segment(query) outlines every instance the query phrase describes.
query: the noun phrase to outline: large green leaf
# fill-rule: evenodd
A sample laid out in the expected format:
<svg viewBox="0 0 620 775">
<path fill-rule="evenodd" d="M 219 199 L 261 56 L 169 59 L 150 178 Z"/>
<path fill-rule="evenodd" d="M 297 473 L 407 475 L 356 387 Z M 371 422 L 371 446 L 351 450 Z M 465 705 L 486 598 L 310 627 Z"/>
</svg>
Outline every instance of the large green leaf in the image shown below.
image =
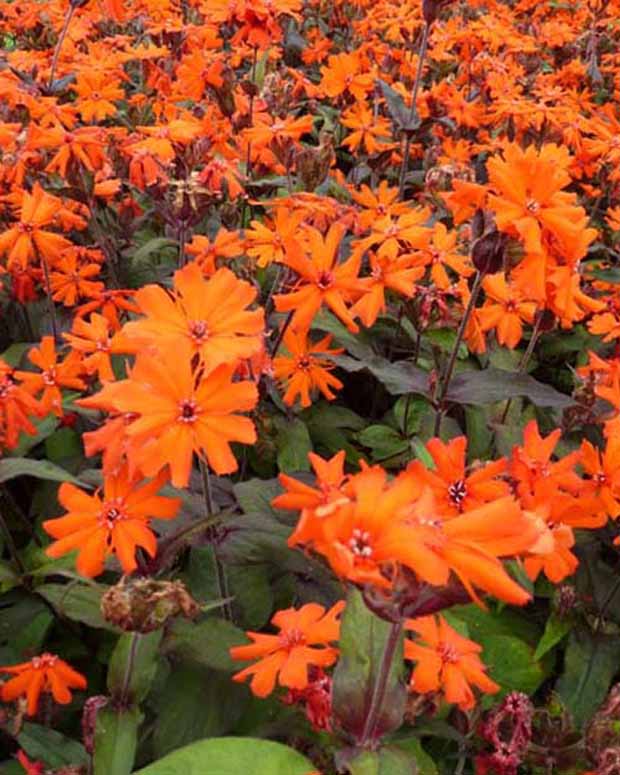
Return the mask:
<svg viewBox="0 0 620 775">
<path fill-rule="evenodd" d="M 253 775 L 309 775 L 316 769 L 310 761 L 293 749 L 278 743 L 260 739 L 224 737 L 199 741 L 173 752 L 162 759 L 138 771 L 135 775 L 212 775 L 239 775 L 246 773 Z"/>
<path fill-rule="evenodd" d="M 84 623 L 90 627 L 105 629 L 118 632 L 117 628 L 105 621 L 101 613 L 100 607 L 101 597 L 108 587 L 98 584 L 83 584 L 78 582 L 66 584 L 48 584 L 37 587 L 36 592 L 48 601 L 60 615 L 72 620 Z"/>
<path fill-rule="evenodd" d="M 408 361 L 391 362 L 386 359 L 376 355 L 368 356 L 361 360 L 342 355 L 332 357 L 333 361 L 341 368 L 349 372 L 356 372 L 366 370 L 379 380 L 392 395 L 403 395 L 411 393 L 418 393 L 424 395 L 429 395 L 429 378 L 428 374 Z"/>
<path fill-rule="evenodd" d="M 418 771 L 415 758 L 409 755 L 403 750 L 395 748 L 382 748 L 377 751 L 366 751 L 362 753 L 346 765 L 350 775 L 417 775 Z"/>
<path fill-rule="evenodd" d="M 251 696 L 247 687 L 232 682 L 228 674 L 214 671 L 193 663 L 175 663 L 161 691 L 152 694 L 148 701 L 156 712 L 153 745 L 155 758 L 159 758 L 175 750 L 198 740 L 228 734 L 242 714 Z M 226 696 L 226 703 L 220 700 Z"/>
<path fill-rule="evenodd" d="M 587 720 L 595 713 L 607 694 L 614 676 L 619 670 L 620 637 L 616 635 L 612 636 L 593 632 L 584 627 L 574 630 L 571 634 L 565 654 L 564 671 L 556 686 L 557 691 L 578 727 L 582 727 Z"/>
<path fill-rule="evenodd" d="M 213 617 L 209 617 L 201 622 L 195 623 L 180 619 L 175 620 L 169 630 L 163 642 L 164 653 L 172 653 L 184 659 L 194 661 L 207 667 L 230 672 L 240 668 L 240 664 L 233 661 L 229 654 L 230 647 L 246 643 L 247 639 L 244 632 L 229 621 Z"/>
<path fill-rule="evenodd" d="M 95 735 L 94 768 L 94 775 L 128 775 L 132 772 L 137 745 L 138 731 L 142 716 L 138 708 L 115 709 L 110 707 L 105 707 L 97 712 Z"/>
<path fill-rule="evenodd" d="M 41 479 L 59 482 L 73 482 L 71 483 L 82 485 L 83 483 L 63 468 L 45 460 L 36 460 L 28 458 L 19 457 L 0 459 L 0 482 L 5 482 L 20 476 L 29 476 Z"/>
</svg>

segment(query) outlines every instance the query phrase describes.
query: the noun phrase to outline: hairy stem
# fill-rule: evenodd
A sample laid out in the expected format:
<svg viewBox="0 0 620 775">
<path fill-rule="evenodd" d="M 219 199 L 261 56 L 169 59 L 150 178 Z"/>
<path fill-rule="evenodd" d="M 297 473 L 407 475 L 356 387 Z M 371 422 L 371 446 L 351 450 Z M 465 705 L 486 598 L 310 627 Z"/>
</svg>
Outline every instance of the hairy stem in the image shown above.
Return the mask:
<svg viewBox="0 0 620 775">
<path fill-rule="evenodd" d="M 55 77 L 55 72 L 62 47 L 76 7 L 73 3 L 70 3 L 65 16 L 63 27 L 59 36 L 53 56 L 48 83 L 48 88 L 51 89 L 53 85 Z"/>
<path fill-rule="evenodd" d="M 214 524 L 207 528 L 207 534 L 209 539 L 212 555 L 216 578 L 217 594 L 219 598 L 226 601 L 222 606 L 223 617 L 232 622 L 232 609 L 228 601 L 229 595 L 228 583 L 225 569 L 218 556 L 216 544 L 217 532 L 217 528 Z M 206 516 L 208 517 L 212 516 L 214 511 L 211 485 L 208 467 L 207 463 L 201 459 L 200 462 L 200 468 L 203 486 L 203 495 L 204 499 Z"/>
<path fill-rule="evenodd" d="M 364 747 L 373 741 L 375 731 L 384 702 L 389 676 L 403 627 L 404 622 L 400 620 L 392 623 L 385 646 L 374 687 L 370 705 L 366 718 L 359 746 Z"/>
<path fill-rule="evenodd" d="M 459 326 L 454 344 L 444 373 L 441 379 L 438 383 L 435 399 L 436 410 L 434 432 L 434 436 L 438 436 L 440 432 L 442 420 L 445 413 L 445 400 L 453 374 L 459 349 L 462 342 L 468 324 L 476 304 L 480 289 L 483 276 L 483 272 L 477 271 L 471 291 L 470 297 Z"/>
<path fill-rule="evenodd" d="M 517 373 L 520 375 L 525 372 L 530 359 L 533 353 L 541 332 L 541 325 L 543 317 L 543 311 L 540 311 L 536 318 L 534 328 L 528 345 L 522 357 L 519 362 Z M 504 425 L 506 421 L 512 402 L 512 398 L 509 398 L 502 414 L 500 421 L 500 425 Z"/>
<path fill-rule="evenodd" d="M 399 178 L 399 200 L 403 198 L 404 194 L 406 174 L 408 169 L 409 163 L 410 152 L 412 141 L 412 130 L 414 121 L 417 116 L 417 98 L 422 78 L 423 68 L 427 50 L 430 27 L 429 23 L 425 22 L 423 29 L 422 38 L 420 46 L 417 70 L 412 92 L 412 98 L 407 124 L 404 149 Z"/>
</svg>

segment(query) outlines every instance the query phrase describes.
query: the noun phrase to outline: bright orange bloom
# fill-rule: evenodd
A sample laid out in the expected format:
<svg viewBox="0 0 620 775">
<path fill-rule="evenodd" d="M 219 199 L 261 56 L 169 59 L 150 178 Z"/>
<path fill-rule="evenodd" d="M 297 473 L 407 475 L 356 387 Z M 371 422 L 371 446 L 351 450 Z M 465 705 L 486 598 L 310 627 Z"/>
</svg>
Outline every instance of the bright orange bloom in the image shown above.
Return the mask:
<svg viewBox="0 0 620 775">
<path fill-rule="evenodd" d="M 280 686 L 300 690 L 306 688 L 309 682 L 308 671 L 311 666 L 328 667 L 336 661 L 339 652 L 331 644 L 339 639 L 340 625 L 339 617 L 345 606 L 344 601 L 339 601 L 327 613 L 324 607 L 315 603 L 309 603 L 298 609 L 291 608 L 277 612 L 270 622 L 280 630 L 277 635 L 247 632 L 253 644 L 230 648 L 231 657 L 236 660 L 246 660 L 259 659 L 259 661 L 235 674 L 233 680 L 240 682 L 252 675 L 250 686 L 254 694 L 260 697 L 267 697 L 274 689 L 277 681 Z"/>
<path fill-rule="evenodd" d="M 456 632 L 442 616 L 426 616 L 406 621 L 406 629 L 415 632 L 419 637 L 414 641 L 406 638 L 404 646 L 405 658 L 417 662 L 412 674 L 410 688 L 415 693 L 442 692 L 447 702 L 456 704 L 463 710 L 471 710 L 475 704 L 475 697 L 471 685 L 486 693 L 495 694 L 501 687 L 487 676 L 486 669 L 479 656 L 482 650 L 479 645 Z"/>
<path fill-rule="evenodd" d="M 32 435 L 36 434 L 36 428 L 31 421 L 31 416 L 41 416 L 44 412 L 39 402 L 32 396 L 28 390 L 15 382 L 13 370 L 0 358 L 0 448 L 4 447 L 11 449 L 17 445 L 20 433 L 25 432 Z"/>
<path fill-rule="evenodd" d="M 264 267 L 273 262 L 284 262 L 286 254 L 290 252 L 299 253 L 300 249 L 297 241 L 300 225 L 304 220 L 305 214 L 301 211 L 290 212 L 284 208 L 277 208 L 273 223 L 264 223 L 254 220 L 250 224 L 252 228 L 246 230 L 247 254 L 257 260 L 257 266 Z"/>
<path fill-rule="evenodd" d="M 43 148 L 57 150 L 45 169 L 46 172 L 57 172 L 62 177 L 66 179 L 68 169 L 75 164 L 93 172 L 101 168 L 106 161 L 104 135 L 100 128 L 86 126 L 71 130 L 67 130 L 60 126 L 42 128 L 32 125 L 27 147 L 37 149 Z"/>
<path fill-rule="evenodd" d="M 8 254 L 8 268 L 15 264 L 25 269 L 29 261 L 40 258 L 47 260 L 59 259 L 63 251 L 72 247 L 72 243 L 63 236 L 49 231 L 45 228 L 56 223 L 62 204 L 61 200 L 46 193 L 37 182 L 30 193 L 24 190 L 19 211 L 19 222 L 0 235 L 0 254 L 4 253 Z"/>
<path fill-rule="evenodd" d="M 189 481 L 194 452 L 204 458 L 217 474 L 226 474 L 237 470 L 237 462 L 230 448 L 230 442 L 253 444 L 257 438 L 252 420 L 236 413 L 252 410 L 258 401 L 257 389 L 253 381 L 232 381 L 234 367 L 223 364 L 208 374 L 193 371 L 191 366 L 192 354 L 188 346 L 181 342 L 172 350 L 161 350 L 155 355 L 140 353 L 129 379 L 107 384 L 99 394 L 81 401 L 81 405 L 111 409 L 118 414 L 130 414 L 138 417 L 125 428 L 128 458 L 147 476 L 154 476 L 169 465 L 173 486 L 186 487 Z"/>
<path fill-rule="evenodd" d="M 111 290 L 105 289 L 94 294 L 90 301 L 86 302 L 78 307 L 75 311 L 76 317 L 82 318 L 99 309 L 108 322 L 112 331 L 118 331 L 121 326 L 118 316 L 124 312 L 138 313 L 138 308 L 131 300 L 134 295 L 134 291 L 130 290 Z"/>
<path fill-rule="evenodd" d="M 374 77 L 371 73 L 363 72 L 363 66 L 359 52 L 354 52 L 348 53 L 340 53 L 336 55 L 329 56 L 327 65 L 321 68 L 322 79 L 320 87 L 326 95 L 333 98 L 338 97 L 347 92 L 360 101 L 364 100 L 367 94 L 374 87 Z"/>
<path fill-rule="evenodd" d="M 620 439 L 612 437 L 607 440 L 605 448 L 602 453 L 598 450 L 587 440 L 582 440 L 581 451 L 581 464 L 589 478 L 586 485 L 592 491 L 599 502 L 603 511 L 609 518 L 616 519 L 620 514 Z"/>
<path fill-rule="evenodd" d="M 355 332 L 359 330 L 351 315 L 346 302 L 350 300 L 352 293 L 359 293 L 363 288 L 359 279 L 360 258 L 352 257 L 339 264 L 337 260 L 339 247 L 344 233 L 344 229 L 340 224 L 334 223 L 324 238 L 318 230 L 311 227 L 306 228 L 305 235 L 309 256 L 288 254 L 283 262 L 298 273 L 299 278 L 292 292 L 273 296 L 276 310 L 283 312 L 292 312 L 291 326 L 307 331 L 315 316 L 323 304 L 328 306 L 350 331 Z"/>
<path fill-rule="evenodd" d="M 575 572 L 579 564 L 577 557 L 570 551 L 576 541 L 571 527 L 562 523 L 555 524 L 551 522 L 541 537 L 540 542 L 532 547 L 532 555 L 525 558 L 523 563 L 526 573 L 534 582 L 542 571 L 551 582 L 557 584 Z"/>
<path fill-rule="evenodd" d="M 413 266 L 414 262 L 411 256 L 402 256 L 392 259 L 386 256 L 382 258 L 373 252 L 369 252 L 369 261 L 371 272 L 371 277 L 361 279 L 360 286 L 364 288 L 365 292 L 351 308 L 351 314 L 358 317 L 366 327 L 372 327 L 380 313 L 384 312 L 386 307 L 385 294 L 388 289 L 408 298 L 414 295 L 415 281 L 424 276 L 424 269 Z"/>
<path fill-rule="evenodd" d="M 82 249 L 74 249 L 65 252 L 55 263 L 50 273 L 50 283 L 53 299 L 62 303 L 68 307 L 73 307 L 81 297 L 89 297 L 99 293 L 104 290 L 104 283 L 90 279 L 98 276 L 101 270 L 101 265 L 93 261 L 91 256 Z"/>
<path fill-rule="evenodd" d="M 127 323 L 122 331 L 132 343 L 141 346 L 173 348 L 180 343 L 188 343 L 193 353 L 199 353 L 205 369 L 209 371 L 224 363 L 235 363 L 242 359 L 249 358 L 259 352 L 263 344 L 264 314 L 262 309 L 246 309 L 256 300 L 257 290 L 246 281 L 239 280 L 228 268 L 220 268 L 209 278 L 205 278 L 199 266 L 194 262 L 175 272 L 172 296 L 158 285 L 147 285 L 136 292 L 135 301 L 145 318 Z"/>
<path fill-rule="evenodd" d="M 434 461 L 434 470 L 429 470 L 418 459 L 409 465 L 408 472 L 420 481 L 420 487 L 430 487 L 434 495 L 437 507 L 443 516 L 453 516 L 479 507 L 511 493 L 508 483 L 498 478 L 506 471 L 507 461 L 503 458 L 477 466 L 468 472 L 466 461 L 467 437 L 461 436 L 444 443 L 439 438 L 431 438 L 425 446 Z"/>
<path fill-rule="evenodd" d="M 42 408 L 45 412 L 52 411 L 59 417 L 63 414 L 61 388 L 70 388 L 74 390 L 83 390 L 86 386 L 81 376 L 84 372 L 84 368 L 80 354 L 76 351 L 72 351 L 63 361 L 59 362 L 53 337 L 47 336 L 41 340 L 40 347 L 31 349 L 28 354 L 29 360 L 42 371 L 38 372 L 24 371 L 16 371 L 15 375 L 30 392 L 35 395 L 43 392 L 39 399 Z"/>
<path fill-rule="evenodd" d="M 330 334 L 314 344 L 307 342 L 307 333 L 294 331 L 289 328 L 284 335 L 283 343 L 291 356 L 280 355 L 274 358 L 273 363 L 274 374 L 277 380 L 286 386 L 286 391 L 282 400 L 291 407 L 299 396 L 302 407 L 311 406 L 311 390 L 318 389 L 327 400 L 332 400 L 336 397 L 331 388 L 338 390 L 343 384 L 329 372 L 335 365 L 329 361 L 328 356 L 342 354 L 342 349 L 328 350 L 332 338 Z"/>
<path fill-rule="evenodd" d="M 98 491 L 91 495 L 69 483 L 64 483 L 59 487 L 58 500 L 68 513 L 61 517 L 44 521 L 43 526 L 47 533 L 56 539 L 46 550 L 48 557 L 57 558 L 77 549 L 78 553 L 76 565 L 78 572 L 88 577 L 95 577 L 103 572 L 105 559 L 112 554 L 116 554 L 124 573 L 132 573 L 137 567 L 135 556 L 137 547 L 142 548 L 150 557 L 155 557 L 157 548 L 156 537 L 148 525 L 151 519 L 171 519 L 175 517 L 181 504 L 181 500 L 156 495 L 168 478 L 163 474 L 148 483 L 140 483 L 140 478 L 130 476 L 126 467 L 115 475 L 104 478 L 103 492 Z"/>
<path fill-rule="evenodd" d="M 68 664 L 57 656 L 48 653 L 44 653 L 26 662 L 9 666 L 0 666 L 0 672 L 15 676 L 0 686 L 0 697 L 3 702 L 10 702 L 25 694 L 27 701 L 27 714 L 32 717 L 36 714 L 41 693 L 51 693 L 55 701 L 60 704 L 68 704 L 72 698 L 70 689 L 85 689 L 87 685 L 85 677 L 76 671 Z"/>
<path fill-rule="evenodd" d="M 394 146 L 386 140 L 391 136 L 391 126 L 388 120 L 379 116 L 375 116 L 371 108 L 362 103 L 356 103 L 353 107 L 343 112 L 340 123 L 353 131 L 343 140 L 342 145 L 346 146 L 353 154 L 361 148 L 368 154 L 380 153 Z"/>
<path fill-rule="evenodd" d="M 510 497 L 501 498 L 451 519 L 442 519 L 428 489 L 420 497 L 420 487 L 415 477 L 405 472 L 388 484 L 386 472 L 379 466 L 364 467 L 361 472 L 350 477 L 343 487 L 328 491 L 328 502 L 313 510 L 303 509 L 302 523 L 289 539 L 290 544 L 305 543 L 326 558 L 337 575 L 356 583 L 390 587 L 399 565 L 407 566 L 422 580 L 434 586 L 445 586 L 453 571 L 475 601 L 474 585 L 502 599 L 519 605 L 528 601 L 529 595 L 509 577 L 497 557 L 526 552 L 538 536 L 538 531 L 522 514 L 516 502 Z"/>
<path fill-rule="evenodd" d="M 97 313 L 92 313 L 88 322 L 80 318 L 74 318 L 72 333 L 64 333 L 64 337 L 74 350 L 84 354 L 83 364 L 88 374 L 96 374 L 101 382 L 112 381 L 116 379 L 112 368 L 111 355 L 131 352 L 131 347 L 124 335 L 119 332 L 111 334 L 108 319 Z"/>
<path fill-rule="evenodd" d="M 535 302 L 526 300 L 521 292 L 507 283 L 503 275 L 499 273 L 485 277 L 482 284 L 486 294 L 487 299 L 482 307 L 476 311 L 482 331 L 496 330 L 497 340 L 500 344 L 512 349 L 517 347 L 523 336 L 523 321 L 532 324 L 537 306 Z"/>
<path fill-rule="evenodd" d="M 118 85 L 117 79 L 109 73 L 86 70 L 78 74 L 75 85 L 72 87 L 78 96 L 76 103 L 84 122 L 99 121 L 116 114 L 117 108 L 113 102 L 124 99 L 125 93 Z"/>
<path fill-rule="evenodd" d="M 237 232 L 228 230 L 224 228 L 220 228 L 212 242 L 206 235 L 194 235 L 191 242 L 186 245 L 186 252 L 195 259 L 195 261 L 206 275 L 213 275 L 217 268 L 217 260 L 221 258 L 227 259 L 241 256 L 244 252 L 244 243 Z"/>
<path fill-rule="evenodd" d="M 456 252 L 457 234 L 455 230 L 449 231 L 443 223 L 439 222 L 433 226 L 432 235 L 428 246 L 415 253 L 411 261 L 411 265 L 417 267 L 430 267 L 430 279 L 435 286 L 443 290 L 449 289 L 453 282 L 445 267 L 447 267 L 461 277 L 468 277 L 473 274 L 474 268 L 466 257 Z"/>
</svg>

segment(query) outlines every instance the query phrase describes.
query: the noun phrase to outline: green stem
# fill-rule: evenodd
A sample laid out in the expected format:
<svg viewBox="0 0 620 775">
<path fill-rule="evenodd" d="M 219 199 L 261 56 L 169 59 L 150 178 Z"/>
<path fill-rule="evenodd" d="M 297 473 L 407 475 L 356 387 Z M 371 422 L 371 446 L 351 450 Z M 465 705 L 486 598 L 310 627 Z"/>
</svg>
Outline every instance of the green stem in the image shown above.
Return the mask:
<svg viewBox="0 0 620 775">
<path fill-rule="evenodd" d="M 140 641 L 142 634 L 134 631 L 131 635 L 131 641 L 124 674 L 119 700 L 121 707 L 125 707 L 129 700 L 129 688 L 134 665 Z"/>
<path fill-rule="evenodd" d="M 3 516 L 0 513 L 0 527 L 5 536 L 6 544 L 12 559 L 22 576 L 26 573 L 26 569 L 21 559 L 9 528 L 5 521 Z"/>
<path fill-rule="evenodd" d="M 48 88 L 51 89 L 53 85 L 55 76 L 55 72 L 61 50 L 71 21 L 76 7 L 73 3 L 70 3 L 65 16 L 63 27 L 59 36 L 55 49 L 51 65 L 48 83 Z"/>
</svg>

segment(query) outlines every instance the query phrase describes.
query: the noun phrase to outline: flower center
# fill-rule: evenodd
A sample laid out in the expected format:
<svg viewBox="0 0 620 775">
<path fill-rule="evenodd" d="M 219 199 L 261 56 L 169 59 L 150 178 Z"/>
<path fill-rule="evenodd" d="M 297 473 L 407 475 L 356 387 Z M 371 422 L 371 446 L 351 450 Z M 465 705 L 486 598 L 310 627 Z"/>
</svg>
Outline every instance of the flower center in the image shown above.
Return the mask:
<svg viewBox="0 0 620 775">
<path fill-rule="evenodd" d="M 330 272 L 323 271 L 325 272 L 321 272 L 317 280 L 317 285 L 320 289 L 325 290 L 332 286 L 334 279 L 333 274 Z"/>
<path fill-rule="evenodd" d="M 179 403 L 179 410 L 178 421 L 185 423 L 194 423 L 197 419 L 199 412 L 198 404 L 192 398 Z"/>
<path fill-rule="evenodd" d="M 108 530 L 112 530 L 117 522 L 128 517 L 123 507 L 124 503 L 122 498 L 116 498 L 109 501 L 104 502 L 102 509 L 99 515 L 99 523 Z"/>
<path fill-rule="evenodd" d="M 32 667 L 36 669 L 43 669 L 52 667 L 57 663 L 58 657 L 54 655 L 47 653 L 42 654 L 42 655 L 32 658 L 31 663 Z"/>
<path fill-rule="evenodd" d="M 206 321 L 202 320 L 198 320 L 194 321 L 190 321 L 189 325 L 189 329 L 190 335 L 195 342 L 203 342 L 208 338 L 209 334 L 209 330 Z"/>
<path fill-rule="evenodd" d="M 309 357 L 306 355 L 297 358 L 296 365 L 299 370 L 308 371 L 311 366 L 311 362 Z"/>
<path fill-rule="evenodd" d="M 306 641 L 304 633 L 300 629 L 295 628 L 279 633 L 279 643 L 281 648 L 289 650 L 297 646 L 304 645 Z"/>
<path fill-rule="evenodd" d="M 526 201 L 526 209 L 531 213 L 535 214 L 539 212 L 541 206 L 539 202 L 535 199 L 532 198 Z"/>
<path fill-rule="evenodd" d="M 459 657 L 458 653 L 454 646 L 448 643 L 444 642 L 440 642 L 438 646 L 437 650 L 441 658 L 443 663 L 455 663 L 458 661 Z"/>
<path fill-rule="evenodd" d="M 17 228 L 19 232 L 28 234 L 32 232 L 34 228 L 32 224 L 24 222 L 21 222 L 17 224 Z"/>
<path fill-rule="evenodd" d="M 43 371 L 41 376 L 44 384 L 48 386 L 54 386 L 56 383 L 56 371 L 54 368 L 50 368 L 50 369 Z"/>
<path fill-rule="evenodd" d="M 353 530 L 352 535 L 348 542 L 349 547 L 352 553 L 358 557 L 367 558 L 372 557 L 373 551 L 370 542 L 370 533 L 357 528 Z"/>
<path fill-rule="evenodd" d="M 600 486 L 605 485 L 607 481 L 607 477 L 605 473 L 599 473 L 594 476 L 594 481 Z"/>
<path fill-rule="evenodd" d="M 455 505 L 460 506 L 465 498 L 467 497 L 467 488 L 465 482 L 462 480 L 457 480 L 450 485 L 448 489 L 448 493 L 449 497 Z"/>
</svg>

